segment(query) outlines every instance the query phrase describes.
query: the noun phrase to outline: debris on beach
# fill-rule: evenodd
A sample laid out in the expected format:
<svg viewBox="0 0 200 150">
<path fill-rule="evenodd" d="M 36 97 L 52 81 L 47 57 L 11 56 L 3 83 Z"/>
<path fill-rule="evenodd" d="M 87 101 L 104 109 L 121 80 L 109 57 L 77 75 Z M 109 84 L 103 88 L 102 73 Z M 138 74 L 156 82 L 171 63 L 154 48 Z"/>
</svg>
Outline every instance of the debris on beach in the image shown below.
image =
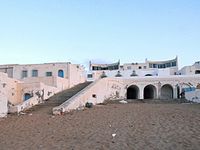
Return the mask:
<svg viewBox="0 0 200 150">
<path fill-rule="evenodd" d="M 119 101 L 119 103 L 125 104 L 129 103 L 128 102 L 124 100 L 120 100 L 122 101 Z"/>
<path fill-rule="evenodd" d="M 112 135 L 113 139 L 116 135 L 116 133 L 113 133 Z"/>
<path fill-rule="evenodd" d="M 90 108 L 92 108 L 93 107 L 93 103 L 89 102 L 88 101 L 85 105 L 85 107 Z"/>
<path fill-rule="evenodd" d="M 22 112 L 20 112 L 19 115 L 26 115 L 26 113 Z"/>
</svg>

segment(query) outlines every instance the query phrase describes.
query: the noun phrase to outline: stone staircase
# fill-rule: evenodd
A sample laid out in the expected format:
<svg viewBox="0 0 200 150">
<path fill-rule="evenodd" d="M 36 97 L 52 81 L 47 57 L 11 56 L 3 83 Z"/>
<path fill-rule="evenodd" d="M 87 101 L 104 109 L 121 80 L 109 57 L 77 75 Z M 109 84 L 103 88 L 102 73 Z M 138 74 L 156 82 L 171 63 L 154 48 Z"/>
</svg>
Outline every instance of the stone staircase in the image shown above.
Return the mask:
<svg viewBox="0 0 200 150">
<path fill-rule="evenodd" d="M 86 87 L 93 82 L 84 82 L 86 83 L 82 83 L 75 86 L 71 88 L 58 93 L 48 99 L 44 101 L 45 102 L 37 105 L 36 105 L 29 109 L 24 112 L 27 113 L 35 113 L 33 114 L 41 113 L 52 114 L 52 111 L 53 107 L 59 106 L 61 104 L 66 101 L 80 91 Z"/>
</svg>

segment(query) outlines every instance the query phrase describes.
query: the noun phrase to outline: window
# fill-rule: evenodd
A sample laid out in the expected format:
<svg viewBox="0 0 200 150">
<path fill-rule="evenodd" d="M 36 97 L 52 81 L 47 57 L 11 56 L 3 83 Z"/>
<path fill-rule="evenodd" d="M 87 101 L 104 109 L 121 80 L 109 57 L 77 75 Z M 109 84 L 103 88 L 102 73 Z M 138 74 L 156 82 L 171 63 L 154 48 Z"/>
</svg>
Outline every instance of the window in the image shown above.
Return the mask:
<svg viewBox="0 0 200 150">
<path fill-rule="evenodd" d="M 25 93 L 24 96 L 24 101 L 25 101 L 31 98 L 33 96 L 31 94 L 27 93 Z"/>
<path fill-rule="evenodd" d="M 88 74 L 87 77 L 89 78 L 93 78 L 93 75 L 92 74 Z"/>
<path fill-rule="evenodd" d="M 139 65 L 138 69 L 142 69 L 141 65 L 140 67 Z"/>
<path fill-rule="evenodd" d="M 27 70 L 23 70 L 22 73 L 22 78 L 24 78 L 28 77 L 28 71 Z"/>
<path fill-rule="evenodd" d="M 38 77 L 38 70 L 32 70 L 32 77 Z"/>
<path fill-rule="evenodd" d="M 165 68 L 165 64 L 158 64 L 158 68 Z"/>
<path fill-rule="evenodd" d="M 48 77 L 52 76 L 52 72 L 46 72 L 46 76 Z"/>
<path fill-rule="evenodd" d="M 173 62 L 172 63 L 172 67 L 176 66 L 176 61 L 175 61 Z"/>
<path fill-rule="evenodd" d="M 148 68 L 146 67 L 148 66 L 143 66 L 144 69 Z"/>
<path fill-rule="evenodd" d="M 158 68 L 157 65 L 158 64 L 153 64 L 153 68 Z"/>
<path fill-rule="evenodd" d="M 166 66 L 167 67 L 171 67 L 171 63 L 167 63 Z"/>
<path fill-rule="evenodd" d="M 131 70 L 131 66 L 127 66 L 127 69 L 130 70 Z"/>
</svg>

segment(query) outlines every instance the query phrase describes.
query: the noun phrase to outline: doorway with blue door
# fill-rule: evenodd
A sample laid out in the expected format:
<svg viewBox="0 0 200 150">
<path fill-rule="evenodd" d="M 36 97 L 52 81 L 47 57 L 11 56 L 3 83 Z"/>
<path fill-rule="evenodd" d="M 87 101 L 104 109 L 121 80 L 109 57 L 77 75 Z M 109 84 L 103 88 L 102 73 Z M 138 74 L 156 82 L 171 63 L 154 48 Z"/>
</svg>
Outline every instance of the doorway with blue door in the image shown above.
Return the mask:
<svg viewBox="0 0 200 150">
<path fill-rule="evenodd" d="M 58 70 L 58 77 L 64 78 L 64 71 L 62 70 Z"/>
</svg>

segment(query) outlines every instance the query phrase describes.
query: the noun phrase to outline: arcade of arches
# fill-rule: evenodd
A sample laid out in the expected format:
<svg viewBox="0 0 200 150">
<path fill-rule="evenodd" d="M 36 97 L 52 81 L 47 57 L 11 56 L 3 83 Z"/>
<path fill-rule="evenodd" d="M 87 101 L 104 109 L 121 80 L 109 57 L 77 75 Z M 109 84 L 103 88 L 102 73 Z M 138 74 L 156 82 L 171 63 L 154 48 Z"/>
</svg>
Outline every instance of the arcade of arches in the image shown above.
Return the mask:
<svg viewBox="0 0 200 150">
<path fill-rule="evenodd" d="M 154 85 L 148 84 L 150 85 L 146 85 L 143 89 L 142 91 L 137 85 L 132 85 L 127 88 L 127 99 L 158 99 L 156 98 L 165 99 L 173 99 L 174 97 L 174 93 L 173 88 L 170 84 L 166 84 L 160 87 L 160 92 Z M 177 95 L 179 95 L 178 93 Z"/>
</svg>

